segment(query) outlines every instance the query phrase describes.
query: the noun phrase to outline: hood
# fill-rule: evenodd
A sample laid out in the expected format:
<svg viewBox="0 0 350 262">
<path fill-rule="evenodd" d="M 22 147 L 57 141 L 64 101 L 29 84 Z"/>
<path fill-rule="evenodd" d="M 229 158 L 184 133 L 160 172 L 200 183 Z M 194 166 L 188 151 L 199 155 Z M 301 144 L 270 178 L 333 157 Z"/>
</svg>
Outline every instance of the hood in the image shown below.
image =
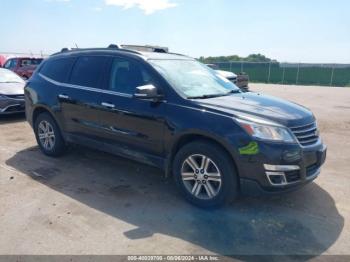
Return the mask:
<svg viewBox="0 0 350 262">
<path fill-rule="evenodd" d="M 0 94 L 7 95 L 20 95 L 24 94 L 24 89 L 25 83 L 0 83 Z"/>
<path fill-rule="evenodd" d="M 222 76 L 226 78 L 236 78 L 237 76 L 237 75 L 231 72 L 227 71 L 219 70 L 214 70 Z"/>
<path fill-rule="evenodd" d="M 291 127 L 301 125 L 308 124 L 314 120 L 314 117 L 311 111 L 304 107 L 286 100 L 271 96 L 248 92 L 249 93 L 240 93 L 227 96 L 198 100 L 196 100 L 200 105 L 210 111 L 213 111 L 235 117 L 256 117 L 273 121 L 283 125 Z"/>
</svg>

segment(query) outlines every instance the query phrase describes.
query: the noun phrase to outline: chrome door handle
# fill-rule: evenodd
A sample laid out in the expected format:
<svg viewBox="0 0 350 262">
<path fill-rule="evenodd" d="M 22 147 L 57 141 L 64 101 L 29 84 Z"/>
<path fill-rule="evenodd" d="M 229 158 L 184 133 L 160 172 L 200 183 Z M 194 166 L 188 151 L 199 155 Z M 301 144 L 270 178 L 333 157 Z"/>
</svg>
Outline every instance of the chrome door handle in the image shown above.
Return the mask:
<svg viewBox="0 0 350 262">
<path fill-rule="evenodd" d="M 110 103 L 102 102 L 101 105 L 105 107 L 111 108 L 115 108 L 115 105 Z"/>
<path fill-rule="evenodd" d="M 58 98 L 63 99 L 67 99 L 65 100 L 70 99 L 70 97 L 66 95 L 62 94 L 60 94 L 59 93 Z"/>
</svg>

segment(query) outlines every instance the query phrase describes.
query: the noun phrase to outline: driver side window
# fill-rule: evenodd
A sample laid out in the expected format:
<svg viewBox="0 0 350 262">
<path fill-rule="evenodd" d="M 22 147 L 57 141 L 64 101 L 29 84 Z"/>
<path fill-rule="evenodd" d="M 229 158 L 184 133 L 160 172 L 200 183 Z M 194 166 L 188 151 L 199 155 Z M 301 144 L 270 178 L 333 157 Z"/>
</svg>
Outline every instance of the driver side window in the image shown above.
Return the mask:
<svg viewBox="0 0 350 262">
<path fill-rule="evenodd" d="M 130 95 L 134 94 L 136 87 L 151 84 L 152 80 L 150 74 L 140 65 L 134 62 L 121 58 L 113 58 L 113 59 L 109 84 L 109 90 L 125 94 L 130 94 Z"/>
</svg>

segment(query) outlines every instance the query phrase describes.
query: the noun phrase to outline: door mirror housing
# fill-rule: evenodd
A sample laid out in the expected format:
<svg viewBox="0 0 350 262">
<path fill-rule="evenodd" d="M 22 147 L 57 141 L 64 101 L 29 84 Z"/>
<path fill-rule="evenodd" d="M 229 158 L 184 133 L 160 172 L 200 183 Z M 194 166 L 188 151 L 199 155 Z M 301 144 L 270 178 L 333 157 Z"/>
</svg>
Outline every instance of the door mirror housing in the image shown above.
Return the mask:
<svg viewBox="0 0 350 262">
<path fill-rule="evenodd" d="M 136 87 L 136 89 L 134 95 L 135 98 L 145 100 L 160 101 L 163 97 L 163 95 L 158 94 L 158 90 L 157 89 L 154 85 L 150 84 L 149 85 L 145 85 Z"/>
</svg>

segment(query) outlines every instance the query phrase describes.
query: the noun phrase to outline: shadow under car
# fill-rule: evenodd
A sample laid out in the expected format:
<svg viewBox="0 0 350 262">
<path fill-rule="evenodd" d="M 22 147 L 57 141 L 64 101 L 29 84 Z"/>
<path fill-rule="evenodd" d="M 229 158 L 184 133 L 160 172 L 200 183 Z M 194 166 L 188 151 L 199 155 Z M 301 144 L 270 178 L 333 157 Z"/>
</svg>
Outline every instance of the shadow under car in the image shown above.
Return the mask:
<svg viewBox="0 0 350 262">
<path fill-rule="evenodd" d="M 145 238 L 157 233 L 185 240 L 204 249 L 218 254 L 236 257 L 243 255 L 304 255 L 317 256 L 326 251 L 338 238 L 344 226 L 344 219 L 339 213 L 332 197 L 323 189 L 315 183 L 310 184 L 298 191 L 278 196 L 269 196 L 257 198 L 242 198 L 237 201 L 219 209 L 204 210 L 188 204 L 177 192 L 171 180 L 162 180 L 162 172 L 158 169 L 108 154 L 76 146 L 66 155 L 60 158 L 49 158 L 43 155 L 37 147 L 29 148 L 18 152 L 5 163 L 50 188 L 108 215 L 136 226 L 137 228 L 123 233 L 130 241 Z"/>
</svg>

